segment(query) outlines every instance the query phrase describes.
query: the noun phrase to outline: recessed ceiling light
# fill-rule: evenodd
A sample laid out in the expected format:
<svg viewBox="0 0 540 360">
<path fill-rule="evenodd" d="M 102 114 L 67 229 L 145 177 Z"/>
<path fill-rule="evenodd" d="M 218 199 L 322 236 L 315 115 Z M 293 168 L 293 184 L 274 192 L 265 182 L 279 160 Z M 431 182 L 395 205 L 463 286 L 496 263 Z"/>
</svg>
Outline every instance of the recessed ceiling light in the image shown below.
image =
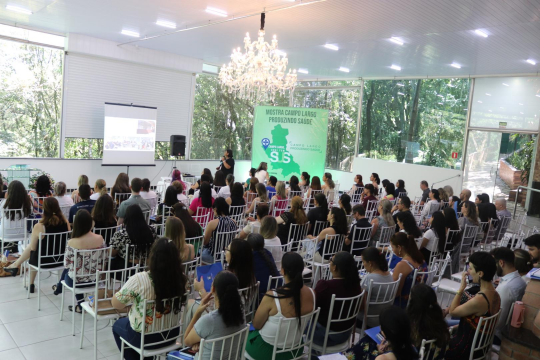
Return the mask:
<svg viewBox="0 0 540 360">
<path fill-rule="evenodd" d="M 524 115 L 524 113 L 522 112 L 519 113 L 522 115 Z"/>
<path fill-rule="evenodd" d="M 325 44 L 324 47 L 328 49 L 334 50 L 335 51 L 339 50 L 339 47 L 335 45 L 331 44 Z"/>
<path fill-rule="evenodd" d="M 136 37 L 140 37 L 140 34 L 134 31 L 123 29 L 121 33 L 128 36 Z"/>
<path fill-rule="evenodd" d="M 536 61 L 532 59 L 527 59 L 526 62 L 532 65 L 536 65 Z"/>
<path fill-rule="evenodd" d="M 348 68 L 344 67 L 340 67 L 339 70 L 340 71 L 348 73 L 350 70 Z"/>
<path fill-rule="evenodd" d="M 399 44 L 397 45 L 402 45 L 404 44 L 402 40 L 400 38 L 396 37 L 391 37 L 389 40 L 394 43 Z"/>
<path fill-rule="evenodd" d="M 390 68 L 394 70 L 401 71 L 401 67 L 397 65 L 392 64 L 390 67 Z"/>
<path fill-rule="evenodd" d="M 214 15 L 225 17 L 226 17 L 229 15 L 223 10 L 218 9 L 211 7 L 207 7 L 205 11 Z"/>
<path fill-rule="evenodd" d="M 484 94 L 487 96 L 491 96 L 492 95 L 488 93 Z"/>
<path fill-rule="evenodd" d="M 307 74 L 309 73 L 307 69 L 299 68 L 298 71 L 298 73 Z"/>
<path fill-rule="evenodd" d="M 482 103 L 483 102 L 479 100 L 478 103 Z"/>
<path fill-rule="evenodd" d="M 461 65 L 457 63 L 453 62 L 455 63 L 450 64 L 452 65 L 449 65 L 455 68 L 460 69 L 461 67 Z"/>
<path fill-rule="evenodd" d="M 404 96 L 405 94 L 401 92 L 397 92 L 398 95 L 400 95 Z"/>
<path fill-rule="evenodd" d="M 176 29 L 176 23 L 164 20 L 158 20 L 156 23 L 157 25 L 169 28 Z"/>
<path fill-rule="evenodd" d="M 501 84 L 504 86 L 510 87 L 509 86 L 509 84 L 503 83 Z"/>
<path fill-rule="evenodd" d="M 29 15 L 33 14 L 32 13 L 32 11 L 28 9 L 13 5 L 6 5 L 6 9 L 12 11 L 21 13 Z"/>
<path fill-rule="evenodd" d="M 402 87 L 406 86 L 402 83 L 398 83 L 395 85 Z"/>
<path fill-rule="evenodd" d="M 275 51 L 274 49 L 274 53 L 281 56 L 285 57 L 287 55 L 286 52 L 285 52 L 281 50 L 276 49 Z"/>
<path fill-rule="evenodd" d="M 476 34 L 485 38 L 489 37 L 488 36 L 488 35 L 485 31 L 477 29 L 476 31 L 475 29 L 475 32 Z"/>
</svg>

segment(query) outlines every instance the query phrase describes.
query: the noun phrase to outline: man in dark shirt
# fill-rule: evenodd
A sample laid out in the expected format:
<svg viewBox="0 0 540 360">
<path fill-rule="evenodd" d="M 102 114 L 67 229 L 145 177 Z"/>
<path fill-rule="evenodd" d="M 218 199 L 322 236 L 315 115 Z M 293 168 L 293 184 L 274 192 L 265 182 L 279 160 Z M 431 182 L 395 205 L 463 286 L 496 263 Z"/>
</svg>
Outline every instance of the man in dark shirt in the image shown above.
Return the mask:
<svg viewBox="0 0 540 360">
<path fill-rule="evenodd" d="M 276 194 L 276 190 L 275 187 L 277 183 L 277 179 L 275 176 L 271 176 L 269 177 L 268 186 L 267 185 L 266 188 L 269 200 Z"/>
<path fill-rule="evenodd" d="M 427 181 L 423 180 L 420 184 L 420 187 L 422 191 L 422 195 L 420 205 L 423 205 L 428 201 L 430 189 Z"/>
<path fill-rule="evenodd" d="M 221 159 L 220 165 L 215 169 L 220 170 L 224 173 L 225 177 L 229 174 L 230 174 L 234 175 L 234 171 L 235 161 L 233 158 L 233 153 L 231 149 L 227 149 L 224 154 L 224 155 Z"/>
<path fill-rule="evenodd" d="M 361 205 L 359 204 L 354 206 L 352 210 L 354 222 L 351 226 L 350 231 L 344 242 L 343 251 L 351 252 L 352 241 L 351 240 L 353 236 L 360 236 L 361 230 L 356 229 L 369 228 L 373 226 L 366 217 L 366 209 Z M 361 250 L 360 251 L 356 251 L 352 254 L 356 256 L 361 255 Z M 356 248 L 363 244 L 361 244 L 354 246 Z"/>
<path fill-rule="evenodd" d="M 91 213 L 94 206 L 96 202 L 95 200 L 90 200 L 91 193 L 91 189 L 88 184 L 84 184 L 79 187 L 79 196 L 81 197 L 82 201 L 73 205 L 70 209 L 68 222 L 73 225 L 73 219 L 79 209 L 84 209 Z"/>
<path fill-rule="evenodd" d="M 411 201 L 409 197 L 405 196 L 404 196 L 398 200 L 398 204 L 392 208 L 392 212 L 393 214 L 396 210 L 397 211 L 393 216 L 394 221 L 396 224 L 396 232 L 399 232 L 400 230 L 399 226 L 397 224 L 397 214 L 400 212 L 410 212 Z"/>
<path fill-rule="evenodd" d="M 324 194 L 320 193 L 315 195 L 314 199 L 315 207 L 311 208 L 308 213 L 307 217 L 309 224 L 308 235 L 313 235 L 317 236 L 318 234 L 314 234 L 315 227 L 316 221 L 327 221 L 328 212 L 329 212 L 327 203 L 326 198 Z M 323 229 L 317 229 L 319 233 Z"/>
</svg>

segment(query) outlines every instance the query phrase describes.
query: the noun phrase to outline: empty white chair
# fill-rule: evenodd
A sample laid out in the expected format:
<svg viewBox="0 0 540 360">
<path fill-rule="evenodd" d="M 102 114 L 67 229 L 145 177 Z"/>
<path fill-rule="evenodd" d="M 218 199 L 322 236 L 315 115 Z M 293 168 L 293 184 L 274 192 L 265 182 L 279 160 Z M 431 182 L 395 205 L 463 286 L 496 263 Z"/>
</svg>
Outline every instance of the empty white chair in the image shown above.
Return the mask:
<svg viewBox="0 0 540 360">
<path fill-rule="evenodd" d="M 14 243 L 24 240 L 26 231 L 26 217 L 24 217 L 24 213 L 23 209 L 16 209 L 6 210 L 2 208 L 2 215 L 0 225 L 0 234 L 1 250 L 1 254 L 5 253 L 4 252 L 5 243 Z"/>
</svg>

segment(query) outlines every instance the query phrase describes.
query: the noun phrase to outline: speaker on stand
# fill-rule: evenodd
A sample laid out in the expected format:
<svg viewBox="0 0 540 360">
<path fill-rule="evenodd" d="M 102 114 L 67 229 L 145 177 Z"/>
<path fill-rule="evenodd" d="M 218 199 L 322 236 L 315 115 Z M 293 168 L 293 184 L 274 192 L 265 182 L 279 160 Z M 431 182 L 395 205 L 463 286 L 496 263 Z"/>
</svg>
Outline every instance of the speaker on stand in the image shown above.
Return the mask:
<svg viewBox="0 0 540 360">
<path fill-rule="evenodd" d="M 171 135 L 170 138 L 170 155 L 175 157 L 173 169 L 171 171 L 171 175 L 173 170 L 176 169 L 176 162 L 178 157 L 181 156 L 185 156 L 186 138 L 184 135 Z"/>
</svg>

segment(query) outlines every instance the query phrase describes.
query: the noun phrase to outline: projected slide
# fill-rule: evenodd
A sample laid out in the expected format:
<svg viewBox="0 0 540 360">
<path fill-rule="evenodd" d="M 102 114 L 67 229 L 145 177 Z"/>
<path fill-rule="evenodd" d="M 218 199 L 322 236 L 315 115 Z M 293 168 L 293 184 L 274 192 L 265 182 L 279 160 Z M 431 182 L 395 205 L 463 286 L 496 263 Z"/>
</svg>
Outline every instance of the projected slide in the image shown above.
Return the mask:
<svg viewBox="0 0 540 360">
<path fill-rule="evenodd" d="M 103 165 L 154 165 L 154 157 L 156 133 L 156 117 L 157 113 L 156 109 L 105 104 L 105 111 L 104 134 L 104 144 Z"/>
</svg>

